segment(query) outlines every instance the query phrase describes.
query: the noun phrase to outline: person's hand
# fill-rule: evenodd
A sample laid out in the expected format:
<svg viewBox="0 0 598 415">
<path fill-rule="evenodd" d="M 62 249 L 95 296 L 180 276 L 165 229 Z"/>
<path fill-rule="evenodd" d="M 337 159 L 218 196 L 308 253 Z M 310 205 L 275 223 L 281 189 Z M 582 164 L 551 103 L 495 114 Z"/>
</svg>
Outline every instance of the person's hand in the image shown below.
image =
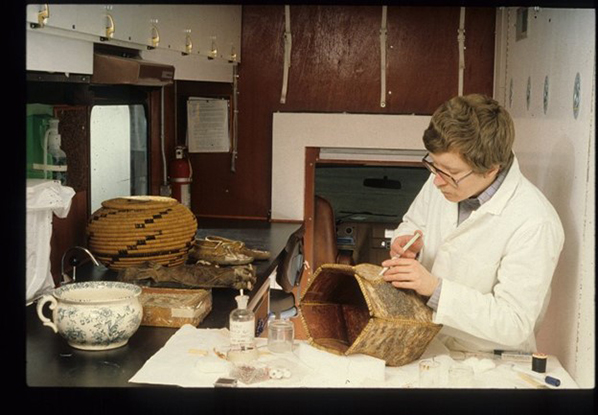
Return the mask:
<svg viewBox="0 0 598 415">
<path fill-rule="evenodd" d="M 428 272 L 426 268 L 415 259 L 411 258 L 402 257 L 400 258 L 393 258 L 383 261 L 382 266 L 389 268 L 383 276 L 384 280 L 391 283 L 395 288 L 411 289 L 424 296 L 431 296 L 434 292 L 440 280 Z"/>
<path fill-rule="evenodd" d="M 415 235 L 405 235 L 397 237 L 393 242 L 391 246 L 390 253 L 391 258 L 399 256 L 406 258 L 415 258 L 422 248 L 424 244 L 423 239 L 423 233 L 418 230 L 414 233 L 419 233 L 420 237 L 412 244 L 410 248 L 405 252 L 403 248 L 413 237 Z"/>
</svg>

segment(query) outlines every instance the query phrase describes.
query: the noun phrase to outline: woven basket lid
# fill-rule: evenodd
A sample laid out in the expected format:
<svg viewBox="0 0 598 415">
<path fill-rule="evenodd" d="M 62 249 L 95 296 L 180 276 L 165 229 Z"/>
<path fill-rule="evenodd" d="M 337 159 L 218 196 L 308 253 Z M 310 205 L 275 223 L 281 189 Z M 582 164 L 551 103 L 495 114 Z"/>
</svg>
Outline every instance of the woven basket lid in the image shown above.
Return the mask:
<svg viewBox="0 0 598 415">
<path fill-rule="evenodd" d="M 178 201 L 173 198 L 161 196 L 129 196 L 125 197 L 119 197 L 102 202 L 102 206 L 109 209 L 128 210 L 150 209 L 154 209 L 177 205 Z"/>
</svg>

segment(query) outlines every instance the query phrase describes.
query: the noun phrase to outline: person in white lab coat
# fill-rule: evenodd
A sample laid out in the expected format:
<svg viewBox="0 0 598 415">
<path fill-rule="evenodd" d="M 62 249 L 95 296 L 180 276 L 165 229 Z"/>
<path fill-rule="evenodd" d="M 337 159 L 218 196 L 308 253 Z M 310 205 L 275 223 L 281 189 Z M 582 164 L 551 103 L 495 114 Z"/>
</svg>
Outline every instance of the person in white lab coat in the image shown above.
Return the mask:
<svg viewBox="0 0 598 415">
<path fill-rule="evenodd" d="M 427 299 L 427 304 L 434 310 L 433 321 L 443 326 L 437 337 L 451 350 L 472 351 L 513 350 L 536 351 L 535 334 L 545 312 L 550 296 L 550 284 L 564 241 L 564 231 L 556 211 L 543 194 L 523 176 L 512 149 L 515 133 L 511 116 L 495 100 L 478 94 L 452 98 L 436 110 L 422 139 L 428 152 L 422 161 L 432 173 L 413 202 L 395 231 L 391 247 L 391 259 L 384 261 L 381 266 L 390 267 L 383 277 L 397 288 L 414 290 Z M 402 248 L 417 231 L 422 236 L 405 252 Z"/>
</svg>

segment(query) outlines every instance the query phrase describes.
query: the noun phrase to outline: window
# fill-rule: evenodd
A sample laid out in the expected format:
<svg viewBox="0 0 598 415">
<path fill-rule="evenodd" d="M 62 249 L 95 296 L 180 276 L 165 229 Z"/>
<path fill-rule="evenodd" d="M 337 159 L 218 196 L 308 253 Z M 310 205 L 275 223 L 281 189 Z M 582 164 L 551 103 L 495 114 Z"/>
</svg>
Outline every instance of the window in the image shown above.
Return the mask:
<svg viewBox="0 0 598 415">
<path fill-rule="evenodd" d="M 315 194 L 322 196 L 330 202 L 333 207 L 337 222 L 350 221 L 399 223 L 415 197 L 429 176 L 429 172 L 423 167 L 393 166 L 326 165 L 320 164 L 316 166 L 315 179 Z"/>
<path fill-rule="evenodd" d="M 143 105 L 97 105 L 92 108 L 90 126 L 90 183 L 91 201 L 90 208 L 92 213 L 100 208 L 103 201 L 113 198 L 124 196 L 148 194 L 148 147 L 147 120 Z"/>
</svg>

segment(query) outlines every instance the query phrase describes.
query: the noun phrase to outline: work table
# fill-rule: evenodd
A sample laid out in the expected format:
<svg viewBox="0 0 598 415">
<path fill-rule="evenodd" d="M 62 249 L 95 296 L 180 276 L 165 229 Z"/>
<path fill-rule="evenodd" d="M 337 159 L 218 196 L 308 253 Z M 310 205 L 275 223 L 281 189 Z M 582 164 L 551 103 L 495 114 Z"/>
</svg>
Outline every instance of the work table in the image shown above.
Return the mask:
<svg viewBox="0 0 598 415">
<path fill-rule="evenodd" d="M 141 326 L 124 347 L 106 351 L 85 351 L 71 348 L 62 337 L 43 325 L 36 313 L 36 302 L 26 307 L 25 315 L 26 331 L 26 381 L 28 386 L 105 387 L 129 387 L 140 386 L 127 382 L 150 357 L 158 351 L 177 330 L 176 328 L 166 328 Z M 267 260 L 254 262 L 257 279 L 255 288 L 249 293 L 250 301 L 264 284 L 269 284 L 269 276 L 276 267 L 289 236 L 301 226 L 296 223 L 274 223 L 259 221 L 233 220 L 210 220 L 198 220 L 197 237 L 216 235 L 245 242 L 248 247 L 270 251 L 271 257 Z M 226 288 L 212 288 L 212 310 L 200 324 L 199 328 L 218 328 L 227 327 L 229 314 L 236 306 L 234 297 L 239 294 L 237 290 Z M 77 268 L 77 281 L 96 280 L 115 280 L 117 273 L 102 267 L 95 267 L 89 263 Z"/>
<path fill-rule="evenodd" d="M 141 326 L 124 347 L 106 351 L 85 351 L 71 348 L 62 337 L 43 325 L 37 316 L 35 303 L 26 307 L 26 384 L 30 387 L 105 387 L 132 390 L 142 388 L 154 389 L 165 386 L 184 386 L 180 382 L 188 377 L 194 367 L 191 363 L 178 367 L 171 367 L 179 374 L 173 382 L 154 382 L 148 371 L 163 359 L 173 353 L 173 349 L 183 333 L 177 328 L 166 328 Z M 254 262 L 257 269 L 256 287 L 249 293 L 250 299 L 257 295 L 260 287 L 269 283 L 269 277 L 276 267 L 289 236 L 299 228 L 300 224 L 258 222 L 252 221 L 211 221 L 199 223 L 198 237 L 217 235 L 245 242 L 248 247 L 271 251 L 270 260 Z M 371 391 L 380 388 L 411 389 L 417 386 L 417 361 L 403 367 L 385 369 L 385 380 L 376 382 L 362 381 L 353 384 L 328 378 L 329 364 L 320 364 L 314 372 L 296 385 L 305 388 L 351 388 L 355 395 L 355 388 L 366 388 Z M 212 310 L 200 324 L 196 333 L 189 332 L 190 335 L 202 336 L 201 330 L 227 328 L 229 312 L 236 307 L 234 299 L 238 292 L 228 288 L 213 288 L 212 293 Z M 87 264 L 77 271 L 77 280 L 115 279 L 117 273 Z M 549 363 L 550 372 L 559 376 L 563 382 L 561 389 L 577 388 L 576 384 L 555 358 L 550 358 Z M 485 388 L 502 387 L 505 380 L 500 374 L 493 379 L 491 372 L 481 377 Z M 432 358 L 443 357 L 431 346 L 422 357 Z M 309 350 L 305 341 L 296 341 L 297 350 Z M 526 388 L 526 384 L 519 381 L 508 388 Z M 212 386 L 212 380 L 194 386 L 203 388 Z M 174 353 L 178 356 L 176 364 L 181 365 L 181 352 L 174 349 Z M 263 350 L 265 339 L 257 339 Z M 262 386 L 269 388 L 273 386 L 271 382 Z M 186 357 L 190 361 L 198 356 Z M 187 332 L 192 326 L 186 326 Z"/>
</svg>

